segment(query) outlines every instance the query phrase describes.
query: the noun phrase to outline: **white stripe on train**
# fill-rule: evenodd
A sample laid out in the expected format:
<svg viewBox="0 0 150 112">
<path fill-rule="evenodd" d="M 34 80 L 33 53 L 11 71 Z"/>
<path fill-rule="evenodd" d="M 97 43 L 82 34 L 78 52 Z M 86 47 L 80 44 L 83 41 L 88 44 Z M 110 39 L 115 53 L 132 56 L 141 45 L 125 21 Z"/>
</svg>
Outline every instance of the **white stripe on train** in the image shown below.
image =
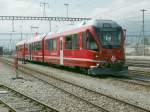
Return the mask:
<svg viewBox="0 0 150 112">
<path fill-rule="evenodd" d="M 94 60 L 90 59 L 80 58 L 67 58 L 65 57 L 62 59 L 67 60 L 79 61 L 83 61 L 94 62 L 104 62 L 102 61 Z M 44 57 L 44 58 L 51 59 L 60 59 L 60 57 L 50 56 L 44 56 Z M 32 56 L 34 58 L 42 58 L 43 56 Z"/>
</svg>

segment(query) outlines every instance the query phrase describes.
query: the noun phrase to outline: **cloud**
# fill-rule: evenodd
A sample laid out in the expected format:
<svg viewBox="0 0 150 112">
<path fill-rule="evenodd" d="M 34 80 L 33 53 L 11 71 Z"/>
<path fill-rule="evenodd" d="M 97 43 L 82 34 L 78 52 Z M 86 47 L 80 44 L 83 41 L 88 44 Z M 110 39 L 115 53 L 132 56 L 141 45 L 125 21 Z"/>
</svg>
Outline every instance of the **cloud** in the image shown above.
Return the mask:
<svg viewBox="0 0 150 112">
<path fill-rule="evenodd" d="M 146 9 L 150 9 L 149 7 L 150 1 L 146 0 L 140 0 L 142 1 L 136 0 L 113 0 L 112 4 L 108 7 L 104 8 L 100 8 L 98 7 L 93 11 L 93 15 L 92 16 L 96 18 L 112 19 L 118 20 L 121 19 L 127 18 L 133 16 L 137 16 L 141 14 L 140 10 L 144 8 Z"/>
<path fill-rule="evenodd" d="M 105 19 L 111 19 L 119 21 L 123 22 L 121 23 L 123 24 L 127 24 L 127 20 L 132 20 L 141 21 L 142 14 L 139 10 L 144 8 L 148 10 L 148 8 L 150 10 L 149 6 L 150 2 L 150 1 L 146 0 L 138 1 L 140 0 L 112 0 L 112 2 L 109 2 L 111 0 L 105 0 L 108 1 L 104 4 L 108 4 L 105 6 L 106 5 L 102 6 L 103 2 L 94 0 L 95 2 L 89 2 L 88 4 L 84 4 L 85 1 L 83 0 L 83 4 L 81 1 L 80 6 L 74 4 L 77 2 L 75 2 L 71 4 L 70 2 L 69 12 L 69 16 L 74 17 L 89 17 Z M 21 16 L 19 15 L 26 16 L 42 16 L 42 11 L 43 13 L 42 7 L 40 7 L 40 2 L 43 0 L 0 0 L 0 15 L 8 15 L 13 16 L 11 15 L 16 15 Z M 60 2 L 52 1 L 47 1 L 49 0 L 45 1 L 49 3 L 49 7 L 46 8 L 46 12 L 47 16 L 66 16 L 66 7 L 64 6 L 64 2 L 66 1 L 61 0 Z M 18 31 L 21 24 L 23 26 L 24 32 L 30 32 L 30 27 L 31 25 L 36 26 L 40 26 L 40 30 L 39 31 L 41 32 L 48 31 L 49 27 L 49 23 L 48 22 L 34 21 L 36 22 L 30 21 L 31 22 L 27 21 L 22 23 L 17 21 L 16 23 L 15 21 L 15 29 Z M 11 31 L 11 21 L 7 22 L 5 22 L 1 23 L 1 27 L 0 28 L 1 32 L 3 31 L 8 32 L 8 30 Z M 149 16 L 149 14 L 147 10 L 146 14 L 146 18 L 150 17 Z M 97 4 L 102 3 L 101 5 L 91 4 L 96 2 L 97 3 Z M 53 23 L 54 27 L 56 26 L 54 22 Z"/>
<path fill-rule="evenodd" d="M 41 3 L 37 1 L 39 0 L 36 1 L 38 2 L 34 2 L 34 0 L 0 0 L 1 7 L 0 8 L 0 14 L 3 15 L 28 15 L 28 16 L 30 15 L 37 16 L 41 15 L 41 9 L 39 4 Z"/>
</svg>

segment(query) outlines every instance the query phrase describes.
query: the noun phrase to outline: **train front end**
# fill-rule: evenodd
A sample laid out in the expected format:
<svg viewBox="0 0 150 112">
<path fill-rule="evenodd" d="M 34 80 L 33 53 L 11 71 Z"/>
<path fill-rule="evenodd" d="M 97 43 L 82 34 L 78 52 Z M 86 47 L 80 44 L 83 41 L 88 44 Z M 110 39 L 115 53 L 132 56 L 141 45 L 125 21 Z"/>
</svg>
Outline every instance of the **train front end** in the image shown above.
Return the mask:
<svg viewBox="0 0 150 112">
<path fill-rule="evenodd" d="M 115 75 L 124 75 L 128 74 L 128 67 L 129 66 L 125 65 L 125 53 L 124 49 L 125 37 L 125 33 L 121 26 L 119 25 L 115 22 L 110 20 L 100 21 L 96 20 L 94 24 L 94 32 L 96 35 L 96 40 L 98 41 L 99 47 L 98 53 L 96 56 L 98 59 L 99 57 L 100 62 L 95 65 L 97 66 L 91 66 L 90 70 L 89 68 L 89 73 L 92 74 L 98 75 L 102 74 Z"/>
</svg>

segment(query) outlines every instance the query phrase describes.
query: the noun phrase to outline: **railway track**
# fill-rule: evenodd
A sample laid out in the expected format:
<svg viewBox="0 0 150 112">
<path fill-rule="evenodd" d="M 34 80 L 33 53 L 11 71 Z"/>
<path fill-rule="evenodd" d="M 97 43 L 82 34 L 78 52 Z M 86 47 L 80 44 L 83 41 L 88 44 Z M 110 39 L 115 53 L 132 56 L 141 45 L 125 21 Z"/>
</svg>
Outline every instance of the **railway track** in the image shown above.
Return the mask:
<svg viewBox="0 0 150 112">
<path fill-rule="evenodd" d="M 129 73 L 133 75 L 131 76 L 135 75 L 139 74 L 137 75 L 141 75 L 144 76 L 142 75 L 150 76 L 150 71 L 138 70 L 137 70 L 133 69 L 135 70 L 130 70 Z"/>
<path fill-rule="evenodd" d="M 0 112 L 15 112 L 15 110 L 9 106 L 9 105 L 4 102 L 0 100 Z"/>
<path fill-rule="evenodd" d="M 101 109 L 105 112 L 118 112 L 122 111 L 123 112 L 127 110 L 129 111 L 136 112 L 149 112 L 150 110 L 144 108 L 130 103 L 125 101 L 121 100 L 118 99 L 105 94 L 94 91 L 95 90 L 88 89 L 82 86 L 72 83 L 72 82 L 57 78 L 41 71 L 35 70 L 31 68 L 23 67 L 22 65 L 21 70 L 21 71 L 31 75 L 39 79 L 40 80 L 45 82 L 67 93 L 74 96 L 75 97 L 84 101 L 96 107 Z M 12 63 L 7 61 L 7 63 L 11 64 Z"/>
<path fill-rule="evenodd" d="M 126 63 L 127 65 L 137 67 L 150 67 L 150 61 L 149 60 L 145 61 L 141 60 L 127 60 Z"/>
<path fill-rule="evenodd" d="M 4 106 L 8 108 L 7 109 L 6 112 L 58 112 L 58 111 L 38 101 L 30 97 L 15 90 L 5 85 L 0 84 L 0 100 L 1 104 L 6 105 Z"/>
</svg>

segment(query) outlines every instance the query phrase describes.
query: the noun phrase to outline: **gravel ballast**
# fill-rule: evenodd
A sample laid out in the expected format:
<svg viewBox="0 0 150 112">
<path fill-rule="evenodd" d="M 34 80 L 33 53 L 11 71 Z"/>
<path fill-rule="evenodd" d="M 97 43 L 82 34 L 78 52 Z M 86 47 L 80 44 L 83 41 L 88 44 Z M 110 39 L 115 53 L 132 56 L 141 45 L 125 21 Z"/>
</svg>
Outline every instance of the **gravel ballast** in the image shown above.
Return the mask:
<svg viewBox="0 0 150 112">
<path fill-rule="evenodd" d="M 17 80 L 11 79 L 15 77 L 15 72 L 11 70 L 8 66 L 6 66 L 1 63 L 0 64 L 0 68 L 1 66 L 0 73 L 0 77 L 1 75 L 0 82 L 3 84 L 9 85 L 11 87 L 16 89 L 21 92 L 29 95 L 41 101 L 47 103 L 45 104 L 49 105 L 62 112 L 84 112 L 82 111 L 89 112 L 105 112 L 105 111 L 92 105 L 88 104 L 85 102 L 79 99 L 74 97 L 69 94 L 63 92 L 58 89 L 54 88 L 54 87 L 44 83 L 45 82 L 40 81 L 37 79 L 33 77 L 23 74 L 19 72 L 19 75 L 24 78 L 22 79 L 15 79 Z"/>
<path fill-rule="evenodd" d="M 119 81 L 115 81 L 111 79 L 102 79 L 94 78 L 87 76 L 82 76 L 84 75 L 69 72 L 56 69 L 55 68 L 47 67 L 39 65 L 32 64 L 28 64 L 24 66 L 26 66 L 31 67 L 35 69 L 39 68 L 38 69 L 39 71 L 43 71 L 50 74 L 51 75 L 61 79 L 68 80 L 73 83 L 84 86 L 85 87 L 96 91 L 101 93 L 109 95 L 114 97 L 131 103 L 142 107 L 150 110 L 150 91 L 148 88 L 140 87 L 135 85 L 131 85 L 123 83 L 122 83 Z M 85 93 L 85 98 L 90 94 L 86 93 Z M 99 105 L 103 105 L 103 104 L 99 102 L 98 101 Z M 90 101 L 90 97 L 86 99 L 89 99 Z M 73 88 L 72 91 L 75 91 Z M 31 85 L 25 84 L 29 86 Z M 62 87 L 65 85 L 61 85 Z M 77 94 L 81 95 L 78 93 L 77 93 Z M 93 98 L 92 95 L 91 97 Z M 29 80 L 31 80 L 30 78 Z M 66 89 L 68 89 L 67 87 Z M 103 97 L 102 99 L 104 99 Z M 113 103 L 112 105 L 114 105 Z M 110 108 L 109 106 L 108 108 Z M 104 106 L 105 108 L 105 105 Z M 107 108 L 107 105 L 106 106 Z M 119 110 L 119 107 L 118 108 Z"/>
</svg>

